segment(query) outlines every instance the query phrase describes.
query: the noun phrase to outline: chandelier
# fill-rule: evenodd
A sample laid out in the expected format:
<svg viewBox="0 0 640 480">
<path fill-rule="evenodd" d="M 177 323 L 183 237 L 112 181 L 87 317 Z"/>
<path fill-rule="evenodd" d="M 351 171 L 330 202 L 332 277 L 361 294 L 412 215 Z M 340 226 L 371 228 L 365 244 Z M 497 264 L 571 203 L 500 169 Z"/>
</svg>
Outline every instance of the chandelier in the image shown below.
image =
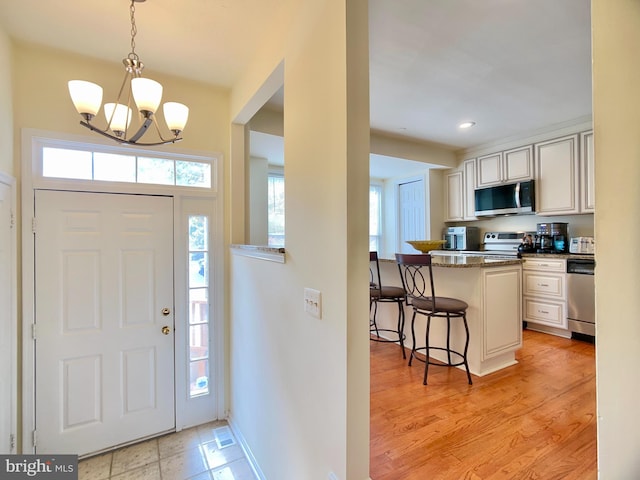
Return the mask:
<svg viewBox="0 0 640 480">
<path fill-rule="evenodd" d="M 103 129 L 91 123 L 101 107 L 103 92 L 102 87 L 94 83 L 82 80 L 72 80 L 68 82 L 70 96 L 77 111 L 84 119 L 79 123 L 89 129 L 121 144 L 151 146 L 178 142 L 183 139 L 179 136 L 187 123 L 189 108 L 181 103 L 169 102 L 163 103 L 163 112 L 166 124 L 173 137 L 167 139 L 163 137 L 155 114 L 160 104 L 163 90 L 161 83 L 142 77 L 143 64 L 135 52 L 135 39 L 137 31 L 135 20 L 135 3 L 146 0 L 131 0 L 130 10 L 131 28 L 131 51 L 123 61 L 125 68 L 125 74 L 115 103 L 105 103 L 104 110 L 107 126 Z M 160 141 L 144 143 L 139 141 L 153 124 Z M 140 125 L 134 134 L 130 128 L 132 117 L 132 107 L 134 103 L 137 107 Z"/>
</svg>

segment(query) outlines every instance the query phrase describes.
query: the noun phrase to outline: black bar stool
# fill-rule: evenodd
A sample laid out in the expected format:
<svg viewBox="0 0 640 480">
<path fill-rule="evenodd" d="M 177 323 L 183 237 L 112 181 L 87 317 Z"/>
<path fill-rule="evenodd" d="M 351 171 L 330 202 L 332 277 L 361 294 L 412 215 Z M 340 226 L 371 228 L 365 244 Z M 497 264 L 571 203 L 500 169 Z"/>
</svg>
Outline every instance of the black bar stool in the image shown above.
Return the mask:
<svg viewBox="0 0 640 480">
<path fill-rule="evenodd" d="M 406 358 L 404 343 L 405 338 L 404 331 L 405 315 L 404 317 L 405 290 L 401 287 L 382 285 L 377 251 L 372 251 L 370 254 L 370 311 L 373 306 L 373 314 L 370 318 L 370 326 L 371 340 L 381 342 L 398 342 L 402 350 L 403 358 Z M 378 328 L 376 320 L 378 303 L 396 303 L 398 306 L 398 318 L 396 330 Z M 380 332 L 385 332 L 394 334 L 398 338 L 386 338 L 380 336 Z"/>
<path fill-rule="evenodd" d="M 396 254 L 396 258 L 406 295 L 407 303 L 413 307 L 411 326 L 413 344 L 409 361 L 410 366 L 414 357 L 421 361 L 415 354 L 419 350 L 425 350 L 425 368 L 423 384 L 427 386 L 427 377 L 429 365 L 456 367 L 464 365 L 470 386 L 472 382 L 467 359 L 467 355 L 469 343 L 469 330 L 466 317 L 467 303 L 458 299 L 446 297 L 439 297 L 435 295 L 431 255 L 427 254 Z M 445 318 L 447 323 L 447 330 L 446 347 L 438 346 L 431 346 L 429 336 L 432 317 Z M 452 350 L 450 343 L 451 319 L 459 318 L 463 323 L 466 334 L 464 349 L 462 353 Z M 416 314 L 426 315 L 427 319 L 424 347 L 416 347 L 415 328 L 414 329 Z M 441 350 L 447 353 L 447 363 L 434 362 L 430 356 L 430 350 Z M 452 355 L 456 356 L 459 361 L 452 363 Z"/>
</svg>

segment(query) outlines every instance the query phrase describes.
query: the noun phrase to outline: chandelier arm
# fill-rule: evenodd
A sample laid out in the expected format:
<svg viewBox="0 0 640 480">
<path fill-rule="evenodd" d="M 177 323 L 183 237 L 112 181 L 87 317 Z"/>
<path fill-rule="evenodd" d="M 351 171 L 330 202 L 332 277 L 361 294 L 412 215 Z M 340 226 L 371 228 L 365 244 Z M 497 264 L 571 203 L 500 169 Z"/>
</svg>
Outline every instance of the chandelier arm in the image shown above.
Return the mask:
<svg viewBox="0 0 640 480">
<path fill-rule="evenodd" d="M 169 142 L 170 140 L 165 139 L 162 135 L 157 119 L 155 115 L 152 115 L 154 127 L 155 125 L 156 132 L 159 138 L 164 142 Z"/>
<path fill-rule="evenodd" d="M 83 126 L 105 137 L 115 141 L 120 144 L 125 145 L 148 146 L 158 146 L 168 144 L 176 143 L 184 139 L 181 137 L 177 137 L 173 139 L 167 140 L 163 140 L 159 142 L 137 142 L 132 139 L 128 139 L 118 137 L 110 134 L 106 131 L 100 129 L 89 123 L 84 121 L 78 122 Z"/>
<path fill-rule="evenodd" d="M 148 115 L 150 116 L 147 116 L 137 132 L 127 141 L 135 144 L 146 132 L 151 124 L 153 120 L 153 115 Z M 164 142 L 164 139 L 160 139 L 163 140 Z"/>
</svg>

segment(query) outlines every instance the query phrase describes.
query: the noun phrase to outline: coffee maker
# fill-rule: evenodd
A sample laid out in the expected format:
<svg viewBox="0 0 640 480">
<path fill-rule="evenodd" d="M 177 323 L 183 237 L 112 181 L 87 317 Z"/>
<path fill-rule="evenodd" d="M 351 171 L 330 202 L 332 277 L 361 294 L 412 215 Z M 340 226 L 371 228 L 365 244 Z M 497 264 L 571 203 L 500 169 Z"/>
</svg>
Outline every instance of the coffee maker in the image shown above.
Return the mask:
<svg viewBox="0 0 640 480">
<path fill-rule="evenodd" d="M 568 247 L 569 247 L 567 223 L 554 222 L 552 223 L 541 223 L 537 224 L 537 231 L 535 239 L 535 245 L 537 253 L 568 253 Z"/>
</svg>

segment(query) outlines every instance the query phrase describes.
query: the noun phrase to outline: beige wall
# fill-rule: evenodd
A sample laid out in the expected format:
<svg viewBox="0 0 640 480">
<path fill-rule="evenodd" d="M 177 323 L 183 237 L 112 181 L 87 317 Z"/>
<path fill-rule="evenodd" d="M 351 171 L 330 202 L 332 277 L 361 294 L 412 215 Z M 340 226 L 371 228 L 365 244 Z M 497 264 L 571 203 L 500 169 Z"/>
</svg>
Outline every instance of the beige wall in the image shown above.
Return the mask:
<svg viewBox="0 0 640 480">
<path fill-rule="evenodd" d="M 638 56 L 640 41 L 640 3 L 636 0 L 592 0 L 593 38 L 593 82 L 595 142 L 596 194 L 595 232 L 597 248 L 596 285 L 598 430 L 600 479 L 640 479 L 640 417 L 637 412 L 640 395 L 640 377 L 637 370 L 640 363 L 640 294 L 640 252 L 635 246 L 640 235 L 640 133 L 640 117 L 637 110 L 640 105 L 640 60 Z"/>
<path fill-rule="evenodd" d="M 5 33 L 0 28 L 0 172 L 15 176 L 13 161 L 13 124 L 12 111 L 13 107 L 12 90 L 11 42 Z"/>
<path fill-rule="evenodd" d="M 274 33 L 245 78 L 235 87 L 232 98 L 245 100 L 234 105 L 240 119 L 245 118 L 242 107 L 250 102 L 264 80 L 284 58 L 284 138 L 286 165 L 286 264 L 280 264 L 231 255 L 232 356 L 231 418 L 241 429 L 266 478 L 291 479 L 326 479 L 331 470 L 342 480 L 363 480 L 368 478 L 368 423 L 369 405 L 367 293 L 368 263 L 368 166 L 369 142 L 368 86 L 367 1 L 296 1 L 298 8 L 291 11 L 295 22 L 273 25 Z M 306 286 L 322 291 L 323 314 L 320 320 L 303 312 L 303 291 Z M 234 155 L 232 168 L 245 160 Z"/>
</svg>

